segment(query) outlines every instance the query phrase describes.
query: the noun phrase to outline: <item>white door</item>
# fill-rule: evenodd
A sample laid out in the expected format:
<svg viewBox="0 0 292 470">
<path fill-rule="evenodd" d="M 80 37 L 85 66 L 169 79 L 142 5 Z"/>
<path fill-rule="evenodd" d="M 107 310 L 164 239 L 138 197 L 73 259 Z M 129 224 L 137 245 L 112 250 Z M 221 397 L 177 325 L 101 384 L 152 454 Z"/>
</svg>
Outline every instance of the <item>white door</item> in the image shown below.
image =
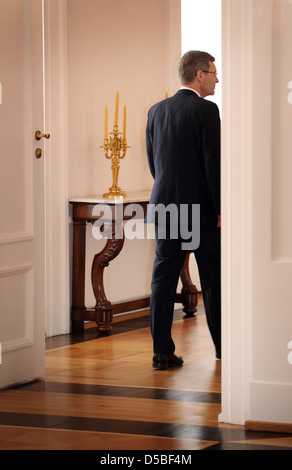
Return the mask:
<svg viewBox="0 0 292 470">
<path fill-rule="evenodd" d="M 44 139 L 37 141 L 34 134 L 38 130 L 44 132 L 43 86 L 43 0 L 0 0 L 0 80 L 1 84 L 0 109 L 0 339 L 2 354 L 0 352 L 0 388 L 39 377 L 44 373 L 45 353 L 45 274 L 44 215 L 44 160 L 45 156 Z M 35 156 L 36 148 L 43 152 L 40 159 Z"/>
</svg>

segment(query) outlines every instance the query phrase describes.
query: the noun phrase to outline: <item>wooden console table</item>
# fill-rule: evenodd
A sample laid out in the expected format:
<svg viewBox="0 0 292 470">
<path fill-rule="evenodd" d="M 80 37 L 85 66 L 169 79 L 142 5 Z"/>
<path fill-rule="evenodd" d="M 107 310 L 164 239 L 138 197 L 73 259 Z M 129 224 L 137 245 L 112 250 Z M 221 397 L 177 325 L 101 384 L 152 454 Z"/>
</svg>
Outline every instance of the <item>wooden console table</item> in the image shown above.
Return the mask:
<svg viewBox="0 0 292 470">
<path fill-rule="evenodd" d="M 146 216 L 150 196 L 150 192 L 130 193 L 127 198 L 116 200 L 103 199 L 102 197 L 70 198 L 69 202 L 72 206 L 73 212 L 72 216 L 73 222 L 73 260 L 72 283 L 72 306 L 71 311 L 72 333 L 82 332 L 84 328 L 84 321 L 95 321 L 97 325 L 97 330 L 102 333 L 108 333 L 112 328 L 113 314 L 148 308 L 150 304 L 150 296 L 119 303 L 111 303 L 106 297 L 103 280 L 104 269 L 122 250 L 124 242 L 123 222 L 132 218 L 136 215 L 125 215 L 125 208 L 130 204 L 139 204 L 143 211 L 143 216 Z M 86 244 L 86 223 L 94 224 L 99 222 L 101 226 L 106 226 L 105 216 L 101 211 L 99 215 L 95 209 L 97 205 L 106 205 L 107 209 L 110 208 L 112 221 L 112 236 L 108 238 L 105 246 L 93 259 L 91 275 L 92 285 L 96 303 L 95 308 L 86 308 L 85 303 L 85 266 Z M 185 262 L 181 273 L 182 291 L 176 295 L 176 302 L 183 304 L 186 315 L 191 316 L 197 311 L 197 289 L 192 283 L 189 271 L 189 259 L 190 253 L 187 253 Z"/>
</svg>

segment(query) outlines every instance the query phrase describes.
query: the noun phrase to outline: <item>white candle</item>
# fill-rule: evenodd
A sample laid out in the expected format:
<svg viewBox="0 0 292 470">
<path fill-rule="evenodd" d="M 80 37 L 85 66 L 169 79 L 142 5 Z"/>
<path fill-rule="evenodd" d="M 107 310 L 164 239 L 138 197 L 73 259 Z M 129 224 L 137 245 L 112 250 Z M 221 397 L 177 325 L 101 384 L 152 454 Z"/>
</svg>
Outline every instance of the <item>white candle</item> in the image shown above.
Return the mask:
<svg viewBox="0 0 292 470">
<path fill-rule="evenodd" d="M 106 104 L 105 109 L 105 136 L 104 136 L 106 140 L 108 137 L 108 107 Z"/>
<path fill-rule="evenodd" d="M 126 106 L 124 106 L 124 114 L 123 129 L 123 138 L 126 139 Z"/>
<path fill-rule="evenodd" d="M 116 97 L 116 101 L 115 116 L 115 125 L 118 125 L 118 118 L 119 102 L 119 92 L 117 92 Z"/>
</svg>

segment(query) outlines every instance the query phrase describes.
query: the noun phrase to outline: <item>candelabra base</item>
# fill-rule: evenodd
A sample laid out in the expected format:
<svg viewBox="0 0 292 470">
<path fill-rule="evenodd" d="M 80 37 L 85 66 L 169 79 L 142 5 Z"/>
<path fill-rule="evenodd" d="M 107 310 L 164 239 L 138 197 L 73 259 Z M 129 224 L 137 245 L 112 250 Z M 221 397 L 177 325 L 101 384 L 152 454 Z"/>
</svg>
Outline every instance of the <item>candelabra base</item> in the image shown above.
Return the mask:
<svg viewBox="0 0 292 470">
<path fill-rule="evenodd" d="M 110 199 L 126 198 L 127 196 L 125 192 L 121 190 L 115 190 L 109 189 L 111 190 L 107 193 L 103 194 L 103 198 Z"/>
</svg>

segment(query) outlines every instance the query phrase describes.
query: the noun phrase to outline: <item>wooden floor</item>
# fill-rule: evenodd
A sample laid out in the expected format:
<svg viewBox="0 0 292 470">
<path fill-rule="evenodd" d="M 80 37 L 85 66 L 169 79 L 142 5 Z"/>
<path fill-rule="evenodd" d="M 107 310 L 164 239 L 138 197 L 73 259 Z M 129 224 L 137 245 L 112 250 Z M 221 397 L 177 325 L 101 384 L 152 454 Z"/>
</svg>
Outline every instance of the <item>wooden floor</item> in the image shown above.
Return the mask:
<svg viewBox="0 0 292 470">
<path fill-rule="evenodd" d="M 0 450 L 94 450 L 107 451 L 122 450 L 184 451 L 184 455 L 191 455 L 192 450 L 292 450 L 292 435 L 247 432 L 241 427 L 218 424 L 221 396 L 220 384 L 221 361 L 216 361 L 214 349 L 209 336 L 202 304 L 195 318 L 184 319 L 182 311 L 176 311 L 173 331 L 178 353 L 184 356 L 185 363 L 182 368 L 163 371 L 152 370 L 152 343 L 146 317 L 114 324 L 113 333 L 109 336 L 100 338 L 94 329 L 87 329 L 83 335 L 67 335 L 47 339 L 46 374 L 40 381 L 0 391 Z"/>
</svg>

